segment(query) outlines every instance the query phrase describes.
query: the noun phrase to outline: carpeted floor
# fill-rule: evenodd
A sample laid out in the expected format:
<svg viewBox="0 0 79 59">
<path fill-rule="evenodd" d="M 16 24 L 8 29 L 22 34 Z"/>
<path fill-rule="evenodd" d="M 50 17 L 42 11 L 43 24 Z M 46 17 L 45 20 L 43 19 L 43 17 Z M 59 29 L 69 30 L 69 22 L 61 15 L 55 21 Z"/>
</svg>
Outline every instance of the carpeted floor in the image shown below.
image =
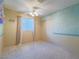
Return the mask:
<svg viewBox="0 0 79 59">
<path fill-rule="evenodd" d="M 3 58 L 1 59 L 74 59 L 72 55 L 71 57 L 71 54 L 64 49 L 62 49 L 62 48 L 52 44 L 48 43 L 32 43 L 28 44 L 25 44 L 21 46 L 13 47 L 11 47 L 5 50 L 3 54 Z"/>
</svg>

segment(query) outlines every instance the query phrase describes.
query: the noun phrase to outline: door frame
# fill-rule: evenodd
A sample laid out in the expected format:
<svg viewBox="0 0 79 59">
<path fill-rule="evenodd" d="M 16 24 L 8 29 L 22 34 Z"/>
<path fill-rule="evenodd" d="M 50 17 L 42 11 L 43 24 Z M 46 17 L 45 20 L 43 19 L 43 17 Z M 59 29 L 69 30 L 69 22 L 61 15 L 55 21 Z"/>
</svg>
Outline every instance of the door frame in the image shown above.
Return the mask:
<svg viewBox="0 0 79 59">
<path fill-rule="evenodd" d="M 20 24 L 21 26 L 20 21 L 21 16 L 17 16 L 17 24 L 16 35 L 16 45 L 19 45 L 20 43 L 20 35 L 21 37 L 20 33 L 21 35 L 20 28 Z"/>
</svg>

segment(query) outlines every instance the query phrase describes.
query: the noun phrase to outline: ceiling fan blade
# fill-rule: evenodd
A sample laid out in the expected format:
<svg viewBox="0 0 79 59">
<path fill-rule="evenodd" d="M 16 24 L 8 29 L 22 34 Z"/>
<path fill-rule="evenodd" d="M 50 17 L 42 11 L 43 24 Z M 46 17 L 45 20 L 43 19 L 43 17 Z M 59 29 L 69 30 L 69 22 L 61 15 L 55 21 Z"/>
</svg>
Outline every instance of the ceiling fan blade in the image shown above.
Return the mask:
<svg viewBox="0 0 79 59">
<path fill-rule="evenodd" d="M 36 0 L 37 2 L 42 3 L 46 0 Z"/>
</svg>

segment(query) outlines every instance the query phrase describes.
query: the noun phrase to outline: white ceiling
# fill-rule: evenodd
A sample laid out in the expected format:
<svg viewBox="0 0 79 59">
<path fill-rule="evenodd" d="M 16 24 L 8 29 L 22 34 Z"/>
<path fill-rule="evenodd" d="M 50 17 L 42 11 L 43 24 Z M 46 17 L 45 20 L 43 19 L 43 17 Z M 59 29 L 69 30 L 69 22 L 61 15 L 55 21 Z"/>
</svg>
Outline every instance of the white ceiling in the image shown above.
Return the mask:
<svg viewBox="0 0 79 59">
<path fill-rule="evenodd" d="M 38 11 L 39 15 L 44 16 L 50 14 L 52 11 L 52 13 L 65 8 L 75 4 L 79 3 L 79 0 L 45 0 L 41 3 L 37 2 L 37 0 L 4 0 L 4 6 L 9 9 L 15 10 L 15 11 L 27 13 L 32 12 L 32 10 L 34 6 L 39 7 Z"/>
</svg>

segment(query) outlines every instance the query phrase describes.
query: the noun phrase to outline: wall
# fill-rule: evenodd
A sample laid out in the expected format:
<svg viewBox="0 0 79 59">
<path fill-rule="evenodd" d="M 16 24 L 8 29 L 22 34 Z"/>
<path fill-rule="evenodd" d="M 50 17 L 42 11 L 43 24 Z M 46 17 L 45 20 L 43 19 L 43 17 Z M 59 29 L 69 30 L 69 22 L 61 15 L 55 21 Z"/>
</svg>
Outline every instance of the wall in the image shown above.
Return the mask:
<svg viewBox="0 0 79 59">
<path fill-rule="evenodd" d="M 3 34 L 3 29 L 4 21 L 3 14 L 4 16 L 3 11 L 3 0 L 0 0 L 0 59 L 3 59 L 1 58 L 2 50 L 2 46 Z"/>
<path fill-rule="evenodd" d="M 34 30 L 35 28 L 34 35 L 34 40 L 37 41 L 42 41 L 42 31 L 41 18 L 39 16 L 35 16 L 34 18 L 35 22 L 35 26 Z"/>
<path fill-rule="evenodd" d="M 2 45 L 3 43 L 2 44 L 3 36 L 3 26 L 5 25 L 1 24 L 0 25 L 0 54 L 1 56 Z"/>
<path fill-rule="evenodd" d="M 5 8 L 4 9 L 5 19 L 4 32 L 4 37 L 3 44 L 4 46 L 2 47 L 12 46 L 16 44 L 16 35 L 17 23 L 17 19 L 18 13 L 9 9 Z"/>
<path fill-rule="evenodd" d="M 45 30 L 43 31 L 46 31 L 48 38 L 49 41 L 59 45 L 66 49 L 68 49 L 68 51 L 69 51 L 74 55 L 78 57 L 79 55 L 79 4 L 76 4 L 76 5 L 66 8 L 55 13 L 45 17 L 45 19 L 44 17 L 45 21 L 43 21 L 43 26 L 44 24 Z"/>
</svg>

